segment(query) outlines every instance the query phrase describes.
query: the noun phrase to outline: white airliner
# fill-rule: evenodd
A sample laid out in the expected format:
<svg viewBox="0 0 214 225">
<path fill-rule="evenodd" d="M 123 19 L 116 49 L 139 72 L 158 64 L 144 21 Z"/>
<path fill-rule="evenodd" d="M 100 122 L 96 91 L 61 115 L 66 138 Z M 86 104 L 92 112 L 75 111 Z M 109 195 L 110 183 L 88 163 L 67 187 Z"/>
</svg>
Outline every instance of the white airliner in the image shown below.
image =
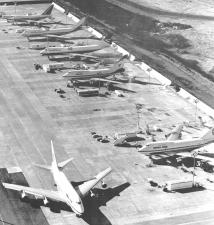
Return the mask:
<svg viewBox="0 0 214 225">
<path fill-rule="evenodd" d="M 199 138 L 190 139 L 182 140 L 174 140 L 168 141 L 170 140 L 163 141 L 151 142 L 146 144 L 141 148 L 138 151 L 148 155 L 157 154 L 167 153 L 172 154 L 176 154 L 182 152 L 189 152 L 193 150 L 197 149 L 214 142 L 214 128 L 211 128 L 206 134 Z"/>
<path fill-rule="evenodd" d="M 3 19 L 7 19 L 8 22 L 12 21 L 13 22 L 30 22 L 28 23 L 33 22 L 39 20 L 41 20 L 47 18 L 51 18 L 51 13 L 53 9 L 54 5 L 53 4 L 51 5 L 40 15 L 3 15 L 2 17 Z"/>
<path fill-rule="evenodd" d="M 25 30 L 22 34 L 23 36 L 28 38 L 28 39 L 32 37 L 43 37 L 47 35 L 62 35 L 70 33 L 77 30 L 78 29 L 85 23 L 86 19 L 85 17 L 80 20 L 79 21 L 79 22 L 75 24 L 70 27 L 50 28 L 52 29 L 47 30 L 35 29 L 31 29 Z"/>
<path fill-rule="evenodd" d="M 53 176 L 57 189 L 57 191 L 51 190 L 40 189 L 34 188 L 18 185 L 6 183 L 2 183 L 5 188 L 15 190 L 21 192 L 21 197 L 23 198 L 27 195 L 33 195 L 37 198 L 43 199 L 45 206 L 48 202 L 48 199 L 52 200 L 66 203 L 73 211 L 77 216 L 81 216 L 84 212 L 84 207 L 82 201 L 82 197 L 86 196 L 97 183 L 100 182 L 104 185 L 103 178 L 108 175 L 111 171 L 110 167 L 100 173 L 90 180 L 89 180 L 74 188 L 70 182 L 62 171 L 62 169 L 74 158 L 71 158 L 60 163 L 57 163 L 55 155 L 52 141 L 51 140 L 52 158 L 52 162 L 51 166 L 41 165 L 36 165 L 47 170 L 50 170 Z"/>
</svg>

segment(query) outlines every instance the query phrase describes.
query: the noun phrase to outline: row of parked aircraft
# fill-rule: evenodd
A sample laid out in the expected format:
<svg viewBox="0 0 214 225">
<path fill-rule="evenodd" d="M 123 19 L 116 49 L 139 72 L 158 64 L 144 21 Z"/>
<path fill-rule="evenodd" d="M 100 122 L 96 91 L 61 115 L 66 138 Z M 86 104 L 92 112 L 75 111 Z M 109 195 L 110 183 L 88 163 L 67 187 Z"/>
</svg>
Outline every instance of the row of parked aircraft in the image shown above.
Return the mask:
<svg viewBox="0 0 214 225">
<path fill-rule="evenodd" d="M 54 148 L 52 141 L 51 143 L 52 162 L 50 166 L 44 165 L 34 164 L 43 169 L 50 171 L 53 177 L 57 190 L 58 191 L 42 189 L 7 183 L 3 183 L 3 186 L 7 189 L 15 190 L 21 193 L 21 197 L 23 198 L 28 195 L 31 195 L 38 199 L 43 199 L 44 205 L 48 204 L 49 200 L 53 200 L 59 202 L 63 202 L 67 204 L 77 216 L 83 215 L 84 211 L 84 206 L 82 200 L 84 197 L 90 193 L 93 197 L 93 193 L 92 189 L 100 182 L 103 187 L 107 187 L 103 180 L 112 170 L 110 167 L 99 173 L 91 179 L 81 183 L 79 186 L 74 187 L 68 179 L 63 172 L 63 168 L 70 162 L 71 162 L 73 158 L 68 159 L 62 162 L 58 163 L 55 155 Z M 82 18 L 78 23 L 69 27 L 63 28 L 57 28 L 46 30 L 26 30 L 21 34 L 27 38 L 36 37 L 42 37 L 55 40 L 60 40 L 70 39 L 61 36 L 75 31 L 79 29 L 85 22 L 86 18 Z M 38 24 L 38 21 L 48 18 L 51 19 L 51 13 L 53 9 L 53 5 L 51 5 L 40 15 L 4 15 L 2 19 L 6 19 L 8 22 L 19 23 L 26 23 L 30 25 Z M 92 45 L 90 46 L 83 46 L 67 47 L 65 52 L 61 51 L 61 47 L 52 48 L 50 47 L 46 48 L 41 54 L 45 55 L 66 54 L 72 52 L 91 52 L 103 48 L 103 46 Z M 86 75 L 84 71 L 78 70 L 75 79 L 80 79 Z M 118 64 L 117 67 L 113 67 L 110 71 L 106 71 L 106 73 L 113 72 L 121 68 Z M 97 77 L 96 75 L 97 71 L 90 71 L 90 78 Z M 95 56 L 87 56 L 87 57 L 91 57 L 96 58 Z M 98 72 L 104 74 L 101 70 Z M 77 56 L 82 56 L 81 53 Z M 62 49 L 65 51 L 65 48 Z M 86 55 L 82 55 L 85 57 Z M 88 48 L 85 50 L 83 49 Z M 64 76 L 67 77 L 71 76 Z"/>
<path fill-rule="evenodd" d="M 117 59 L 109 60 L 109 57 L 114 57 L 114 55 L 109 53 L 105 54 L 102 53 L 94 56 L 87 53 L 92 53 L 109 46 L 110 45 L 100 39 L 101 42 L 97 44 L 83 45 L 77 45 L 61 46 L 55 47 L 49 46 L 40 52 L 41 55 L 46 55 L 52 60 L 59 58 L 60 57 L 54 57 L 61 55 L 63 59 L 65 55 L 70 59 L 77 57 L 92 60 L 92 62 L 95 58 L 98 62 L 100 60 L 100 56 L 104 61 L 108 57 L 106 61 L 112 61 L 113 66 L 109 67 L 104 67 L 98 68 L 99 64 L 93 68 L 84 68 L 72 69 L 65 73 L 63 77 L 70 80 L 74 83 L 81 83 L 82 80 L 87 81 L 93 81 L 97 79 L 102 79 L 102 82 L 106 82 L 114 84 L 117 82 L 107 78 L 113 74 L 123 69 L 123 64 Z M 78 38 L 81 39 L 85 37 L 81 36 L 74 36 L 74 38 L 70 36 L 64 36 L 78 30 L 85 24 L 87 18 L 83 18 L 77 23 L 68 27 L 52 28 L 47 30 L 35 29 L 26 29 L 22 34 L 23 36 L 28 38 L 28 40 L 32 40 L 32 38 L 43 38 L 49 41 L 67 41 Z M 52 18 L 51 13 L 53 9 L 53 5 L 51 5 L 40 15 L 6 15 L 2 17 L 9 22 L 13 22 L 26 23 L 30 25 L 35 21 L 39 21 L 47 18 L 50 19 Z M 88 38 L 99 39 L 92 35 Z"/>
<path fill-rule="evenodd" d="M 50 5 L 43 13 L 40 14 L 42 15 L 3 15 L 2 18 L 7 20 L 8 22 L 17 23 L 17 22 L 28 23 L 30 25 L 36 21 L 42 20 L 47 18 L 51 19 L 52 17 L 51 15 L 54 5 Z"/>
<path fill-rule="evenodd" d="M 79 216 L 84 213 L 84 208 L 82 200 L 89 192 L 93 196 L 92 190 L 94 186 L 101 182 L 103 187 L 105 185 L 103 180 L 111 171 L 110 167 L 96 175 L 95 177 L 83 183 L 76 187 L 73 186 L 65 175 L 62 170 L 72 159 L 72 158 L 59 163 L 57 162 L 52 141 L 51 142 L 52 163 L 51 166 L 43 165 L 35 165 L 51 172 L 57 188 L 57 191 L 33 188 L 14 184 L 3 183 L 4 188 L 15 190 L 21 192 L 21 197 L 23 198 L 27 195 L 32 195 L 43 200 L 45 205 L 50 200 L 64 202 Z M 184 125 L 178 125 L 170 134 L 165 141 L 160 141 L 147 143 L 138 151 L 148 155 L 158 154 L 177 154 L 181 152 L 188 152 L 214 142 L 214 128 L 210 129 L 207 133 L 199 138 L 183 140 L 179 140 Z M 110 68 L 87 70 L 72 70 L 65 74 L 64 77 L 78 81 L 83 79 L 85 80 L 105 78 L 123 68 L 121 62 L 118 62 Z M 22 35 L 28 38 L 33 37 L 43 37 L 51 39 L 60 40 L 68 39 L 61 36 L 62 35 L 73 32 L 80 28 L 85 22 L 86 18 L 83 18 L 76 24 L 68 28 L 58 28 L 47 30 L 25 30 Z M 33 24 L 40 20 L 47 18 L 52 18 L 51 13 L 53 9 L 53 4 L 40 15 L 29 15 L 25 16 L 11 15 L 5 15 L 2 17 L 10 22 L 23 22 L 29 24 Z M 69 47 L 66 49 L 72 51 L 64 52 L 63 54 L 59 48 L 53 49 L 50 47 L 41 52 L 45 55 L 66 54 L 71 52 L 75 54 L 75 48 L 82 49 L 79 51 L 84 52 L 93 51 L 97 50 L 97 46 L 90 46 L 87 50 L 84 50 L 85 46 L 79 46 L 77 47 Z M 56 50 L 61 52 L 56 53 L 52 53 Z M 82 56 L 80 53 L 78 56 Z"/>
</svg>

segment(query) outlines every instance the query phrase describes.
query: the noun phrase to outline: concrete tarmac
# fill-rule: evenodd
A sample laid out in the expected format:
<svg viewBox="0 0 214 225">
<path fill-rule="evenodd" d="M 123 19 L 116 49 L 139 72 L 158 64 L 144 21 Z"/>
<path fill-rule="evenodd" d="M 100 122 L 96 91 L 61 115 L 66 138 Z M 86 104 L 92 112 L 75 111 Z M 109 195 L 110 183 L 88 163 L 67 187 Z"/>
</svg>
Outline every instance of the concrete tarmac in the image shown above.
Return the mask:
<svg viewBox="0 0 214 225">
<path fill-rule="evenodd" d="M 174 125 L 188 120 L 194 122 L 195 118 L 195 106 L 178 96 L 172 88 L 163 86 L 157 81 L 147 75 L 136 65 L 128 61 L 124 62 L 126 73 L 137 77 L 137 83 L 125 83 L 117 87 L 123 92 L 124 97 L 120 98 L 113 92 L 105 96 L 106 89 L 102 88 L 100 96 L 88 97 L 84 98 L 77 95 L 73 89 L 66 87 L 66 81 L 62 77 L 63 72 L 49 73 L 35 70 L 33 64 L 37 63 L 41 64 L 48 63 L 48 59 L 39 55 L 39 51 L 28 49 L 28 41 L 14 31 L 21 28 L 1 20 L 0 41 L 0 65 L 1 69 L 0 76 L 0 165 L 5 168 L 17 166 L 21 168 L 30 186 L 48 189 L 55 189 L 52 177 L 48 172 L 34 167 L 32 163 L 51 164 L 51 158 L 50 141 L 53 140 L 58 162 L 71 157 L 75 158 L 64 171 L 67 177 L 76 184 L 92 177 L 110 165 L 114 171 L 105 180 L 109 187 L 104 190 L 98 185 L 95 190 L 96 198 L 85 198 L 86 214 L 81 218 L 77 218 L 65 204 L 55 205 L 56 210 L 41 205 L 42 210 L 50 225 L 87 224 L 140 224 L 144 221 L 189 213 L 199 212 L 209 208 L 211 203 L 214 199 L 213 193 L 207 190 L 185 193 L 166 193 L 159 189 L 149 186 L 147 178 L 154 178 L 160 183 L 173 179 L 190 178 L 193 174 L 185 173 L 180 169 L 166 164 L 162 165 L 153 164 L 149 158 L 137 152 L 136 148 L 131 146 L 120 148 L 114 146 L 112 140 L 108 143 L 101 143 L 92 137 L 90 132 L 94 131 L 103 136 L 107 135 L 113 137 L 116 132 L 120 133 L 136 131 L 137 116 L 135 103 L 141 104 L 140 125 L 144 133 L 145 142 L 151 140 L 151 136 L 145 134 L 146 123 L 149 123 L 150 127 L 159 126 L 164 132 L 154 132 L 156 140 L 164 139 L 164 134 L 170 131 Z M 46 8 L 46 4 L 17 6 L 17 14 L 33 9 L 39 12 Z M 196 128 L 188 127 L 182 138 L 199 135 L 204 128 L 198 122 Z M 213 124 L 212 118 L 206 116 L 203 112 L 197 111 L 197 116 L 200 116 L 212 126 Z M 56 20 L 66 21 L 64 15 L 54 10 L 54 16 Z M 53 90 L 62 88 L 66 92 L 61 96 Z M 12 12 L 13 7 L 3 7 L 6 12 Z"/>
<path fill-rule="evenodd" d="M 5 189 L 1 184 L 0 186 L 0 196 L 1 200 L 0 215 L 0 222 L 3 224 L 15 225 L 17 224 L 28 225 L 32 225 L 37 224 L 48 225 L 48 223 L 44 215 L 39 207 L 36 207 L 36 205 L 29 201 L 25 201 L 20 199 L 20 194 L 14 191 L 9 190 L 5 190 Z M 1 182 L 7 182 L 21 185 L 28 186 L 24 176 L 23 176 L 22 172 L 8 173 L 7 169 L 3 168 L 1 169 L 0 170 L 0 178 Z"/>
</svg>

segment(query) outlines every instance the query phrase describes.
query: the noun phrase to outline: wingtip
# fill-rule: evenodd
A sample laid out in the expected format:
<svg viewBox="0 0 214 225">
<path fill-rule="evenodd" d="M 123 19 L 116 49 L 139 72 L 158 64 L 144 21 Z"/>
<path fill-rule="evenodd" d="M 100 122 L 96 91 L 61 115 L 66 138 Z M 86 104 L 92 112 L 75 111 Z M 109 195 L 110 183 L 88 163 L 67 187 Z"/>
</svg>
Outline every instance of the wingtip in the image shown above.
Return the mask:
<svg viewBox="0 0 214 225">
<path fill-rule="evenodd" d="M 109 167 L 105 170 L 111 172 L 113 170 L 111 169 L 113 168 Z"/>
</svg>

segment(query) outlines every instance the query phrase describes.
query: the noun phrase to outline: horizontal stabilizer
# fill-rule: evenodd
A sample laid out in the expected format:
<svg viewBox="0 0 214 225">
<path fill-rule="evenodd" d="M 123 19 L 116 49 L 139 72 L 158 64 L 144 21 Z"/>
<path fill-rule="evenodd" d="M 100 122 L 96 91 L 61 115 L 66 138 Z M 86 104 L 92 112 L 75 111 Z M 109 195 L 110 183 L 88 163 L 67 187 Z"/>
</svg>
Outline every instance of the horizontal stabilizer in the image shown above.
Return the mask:
<svg viewBox="0 0 214 225">
<path fill-rule="evenodd" d="M 33 164 L 36 166 L 43 169 L 47 170 L 51 170 L 51 166 L 44 165 L 38 164 Z"/>
<path fill-rule="evenodd" d="M 73 160 L 73 158 L 70 158 L 66 160 L 59 163 L 58 164 L 58 168 L 63 169 L 69 162 Z"/>
</svg>

